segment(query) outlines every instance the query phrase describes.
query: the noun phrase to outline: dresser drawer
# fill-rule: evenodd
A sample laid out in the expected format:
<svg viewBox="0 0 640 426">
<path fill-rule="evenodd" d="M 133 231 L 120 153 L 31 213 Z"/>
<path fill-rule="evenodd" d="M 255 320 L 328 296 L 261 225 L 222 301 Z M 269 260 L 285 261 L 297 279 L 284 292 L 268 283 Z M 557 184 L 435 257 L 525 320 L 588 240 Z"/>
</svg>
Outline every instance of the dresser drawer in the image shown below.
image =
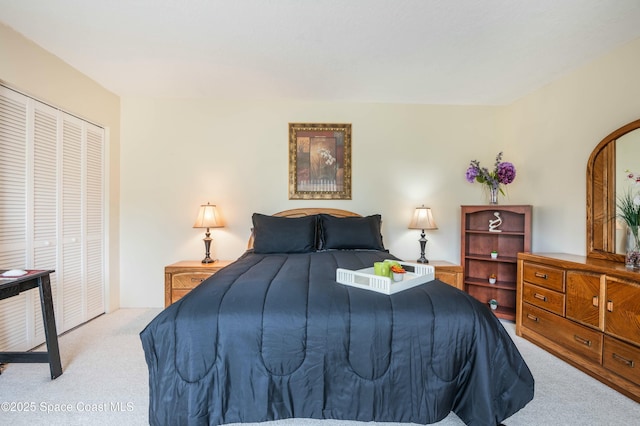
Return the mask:
<svg viewBox="0 0 640 426">
<path fill-rule="evenodd" d="M 172 280 L 172 288 L 177 289 L 192 289 L 211 276 L 213 274 L 210 272 L 190 272 L 186 273 L 178 273 L 173 275 Z"/>
<path fill-rule="evenodd" d="M 564 317 L 565 295 L 561 293 L 541 287 L 526 283 L 523 286 L 523 300 L 528 303 L 555 313 Z"/>
<path fill-rule="evenodd" d="M 606 290 L 605 326 L 604 331 L 608 334 L 618 337 L 633 344 L 640 345 L 640 284 L 608 276 L 606 278 Z"/>
<path fill-rule="evenodd" d="M 604 340 L 604 352 L 603 363 L 604 367 L 630 381 L 640 385 L 640 349 L 605 335 Z"/>
<path fill-rule="evenodd" d="M 565 292 L 565 270 L 541 265 L 529 262 L 524 262 L 523 267 L 523 277 L 524 281 L 561 292 Z"/>
<path fill-rule="evenodd" d="M 523 317 L 522 322 L 523 326 L 528 328 L 543 336 L 544 336 L 570 351 L 596 363 L 600 364 L 602 360 L 603 337 L 601 333 L 590 329 L 531 305 L 523 302 Z"/>
</svg>

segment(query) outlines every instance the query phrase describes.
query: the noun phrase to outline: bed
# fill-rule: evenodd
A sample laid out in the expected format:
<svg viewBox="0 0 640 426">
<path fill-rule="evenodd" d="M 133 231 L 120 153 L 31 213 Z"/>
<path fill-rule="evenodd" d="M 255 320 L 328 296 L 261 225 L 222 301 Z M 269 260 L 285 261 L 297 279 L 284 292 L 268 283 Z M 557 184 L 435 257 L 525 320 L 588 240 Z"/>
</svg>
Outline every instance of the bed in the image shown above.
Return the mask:
<svg viewBox="0 0 640 426">
<path fill-rule="evenodd" d="M 213 275 L 180 300 L 163 310 L 140 334 L 149 372 L 149 421 L 151 425 L 211 425 L 296 418 L 334 419 L 427 424 L 443 420 L 452 410 L 468 425 L 497 425 L 526 405 L 534 396 L 534 380 L 526 364 L 504 328 L 488 308 L 460 290 L 436 280 L 389 296 L 336 283 L 336 268 L 359 269 L 372 266 L 375 261 L 396 258 L 383 248 L 379 214 L 365 217 L 344 210 L 296 209 L 270 216 L 253 214 L 254 227 L 248 250 L 238 260 Z"/>
</svg>

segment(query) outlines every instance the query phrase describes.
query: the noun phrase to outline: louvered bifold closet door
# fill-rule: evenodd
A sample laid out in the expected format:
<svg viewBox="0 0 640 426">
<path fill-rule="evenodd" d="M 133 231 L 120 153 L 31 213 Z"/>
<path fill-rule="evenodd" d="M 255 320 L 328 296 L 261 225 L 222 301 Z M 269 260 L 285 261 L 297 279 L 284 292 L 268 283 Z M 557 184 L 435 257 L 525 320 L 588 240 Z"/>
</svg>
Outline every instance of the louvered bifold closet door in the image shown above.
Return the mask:
<svg viewBox="0 0 640 426">
<path fill-rule="evenodd" d="M 83 134 L 82 125 L 76 118 L 64 116 L 62 130 L 62 180 L 61 185 L 62 227 L 61 242 L 62 246 L 59 279 L 62 286 L 62 330 L 67 330 L 85 321 L 84 302 L 86 296 L 82 278 L 83 255 L 82 250 L 82 143 Z"/>
<path fill-rule="evenodd" d="M 61 200 L 61 219 L 62 225 L 59 281 L 62 286 L 62 330 L 68 330 L 104 312 L 104 141 L 104 130 L 78 118 L 65 114 L 62 119 Z"/>
<path fill-rule="evenodd" d="M 58 333 L 64 332 L 104 312 L 105 264 L 105 162 L 105 143 L 104 130 L 100 127 L 0 85 L 0 269 L 51 269 L 57 271 L 50 276 Z M 14 351 L 30 349 L 44 342 L 39 292 L 32 290 L 0 302 L 0 351 Z"/>
<path fill-rule="evenodd" d="M 41 103 L 34 102 L 33 171 L 33 203 L 30 212 L 32 212 L 33 234 L 32 263 L 34 269 L 49 270 L 58 270 L 57 260 L 58 240 L 57 234 L 58 220 L 57 207 L 58 165 L 58 127 L 59 115 L 57 110 Z M 33 321 L 35 328 L 35 342 L 41 342 L 45 340 L 39 294 L 35 293 L 32 301 L 33 307 Z M 50 274 L 54 307 L 54 312 L 59 312 L 58 299 L 58 272 Z M 60 323 L 59 315 L 55 320 Z"/>
<path fill-rule="evenodd" d="M 105 275 L 104 268 L 104 178 L 104 129 L 86 124 L 86 170 L 85 209 L 86 227 L 85 231 L 86 241 L 86 318 L 92 318 L 104 312 L 104 289 L 105 285 L 104 280 Z"/>
<path fill-rule="evenodd" d="M 26 228 L 27 178 L 27 100 L 13 92 L 0 87 L 0 269 L 26 268 L 27 232 Z M 30 304 L 28 294 L 24 293 L 17 296 L 0 301 L 0 351 L 18 351 L 28 349 L 29 343 Z"/>
</svg>

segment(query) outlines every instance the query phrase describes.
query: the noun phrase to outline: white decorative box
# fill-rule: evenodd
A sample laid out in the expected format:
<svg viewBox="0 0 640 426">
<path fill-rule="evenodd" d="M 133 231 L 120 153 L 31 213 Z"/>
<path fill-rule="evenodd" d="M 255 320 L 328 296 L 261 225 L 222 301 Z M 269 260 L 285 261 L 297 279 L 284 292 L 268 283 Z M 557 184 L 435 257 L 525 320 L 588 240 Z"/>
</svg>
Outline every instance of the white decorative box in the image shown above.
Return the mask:
<svg viewBox="0 0 640 426">
<path fill-rule="evenodd" d="M 336 281 L 341 284 L 347 285 L 390 295 L 434 280 L 435 270 L 433 266 L 422 264 L 397 261 L 407 271 L 404 275 L 402 281 L 394 281 L 388 277 L 375 275 L 373 267 L 356 270 L 355 271 L 341 268 L 337 268 L 336 273 Z"/>
</svg>

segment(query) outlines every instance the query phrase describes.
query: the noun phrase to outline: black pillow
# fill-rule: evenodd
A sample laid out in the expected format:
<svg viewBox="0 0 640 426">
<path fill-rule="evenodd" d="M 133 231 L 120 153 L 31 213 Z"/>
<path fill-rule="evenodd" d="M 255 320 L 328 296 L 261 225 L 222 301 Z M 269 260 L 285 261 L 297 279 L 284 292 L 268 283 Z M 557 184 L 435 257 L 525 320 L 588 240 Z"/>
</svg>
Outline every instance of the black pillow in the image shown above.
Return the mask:
<svg viewBox="0 0 640 426">
<path fill-rule="evenodd" d="M 316 215 L 307 216 L 298 218 L 292 218 L 272 216 L 254 213 L 252 217 L 253 225 L 254 245 L 254 253 L 301 253 L 316 251 L 316 239 L 317 217 Z"/>
<path fill-rule="evenodd" d="M 319 215 L 320 229 L 320 248 L 325 250 L 338 249 L 356 249 L 385 250 L 383 244 L 381 232 L 381 215 L 373 215 L 365 217 L 337 217 L 325 214 Z"/>
</svg>

